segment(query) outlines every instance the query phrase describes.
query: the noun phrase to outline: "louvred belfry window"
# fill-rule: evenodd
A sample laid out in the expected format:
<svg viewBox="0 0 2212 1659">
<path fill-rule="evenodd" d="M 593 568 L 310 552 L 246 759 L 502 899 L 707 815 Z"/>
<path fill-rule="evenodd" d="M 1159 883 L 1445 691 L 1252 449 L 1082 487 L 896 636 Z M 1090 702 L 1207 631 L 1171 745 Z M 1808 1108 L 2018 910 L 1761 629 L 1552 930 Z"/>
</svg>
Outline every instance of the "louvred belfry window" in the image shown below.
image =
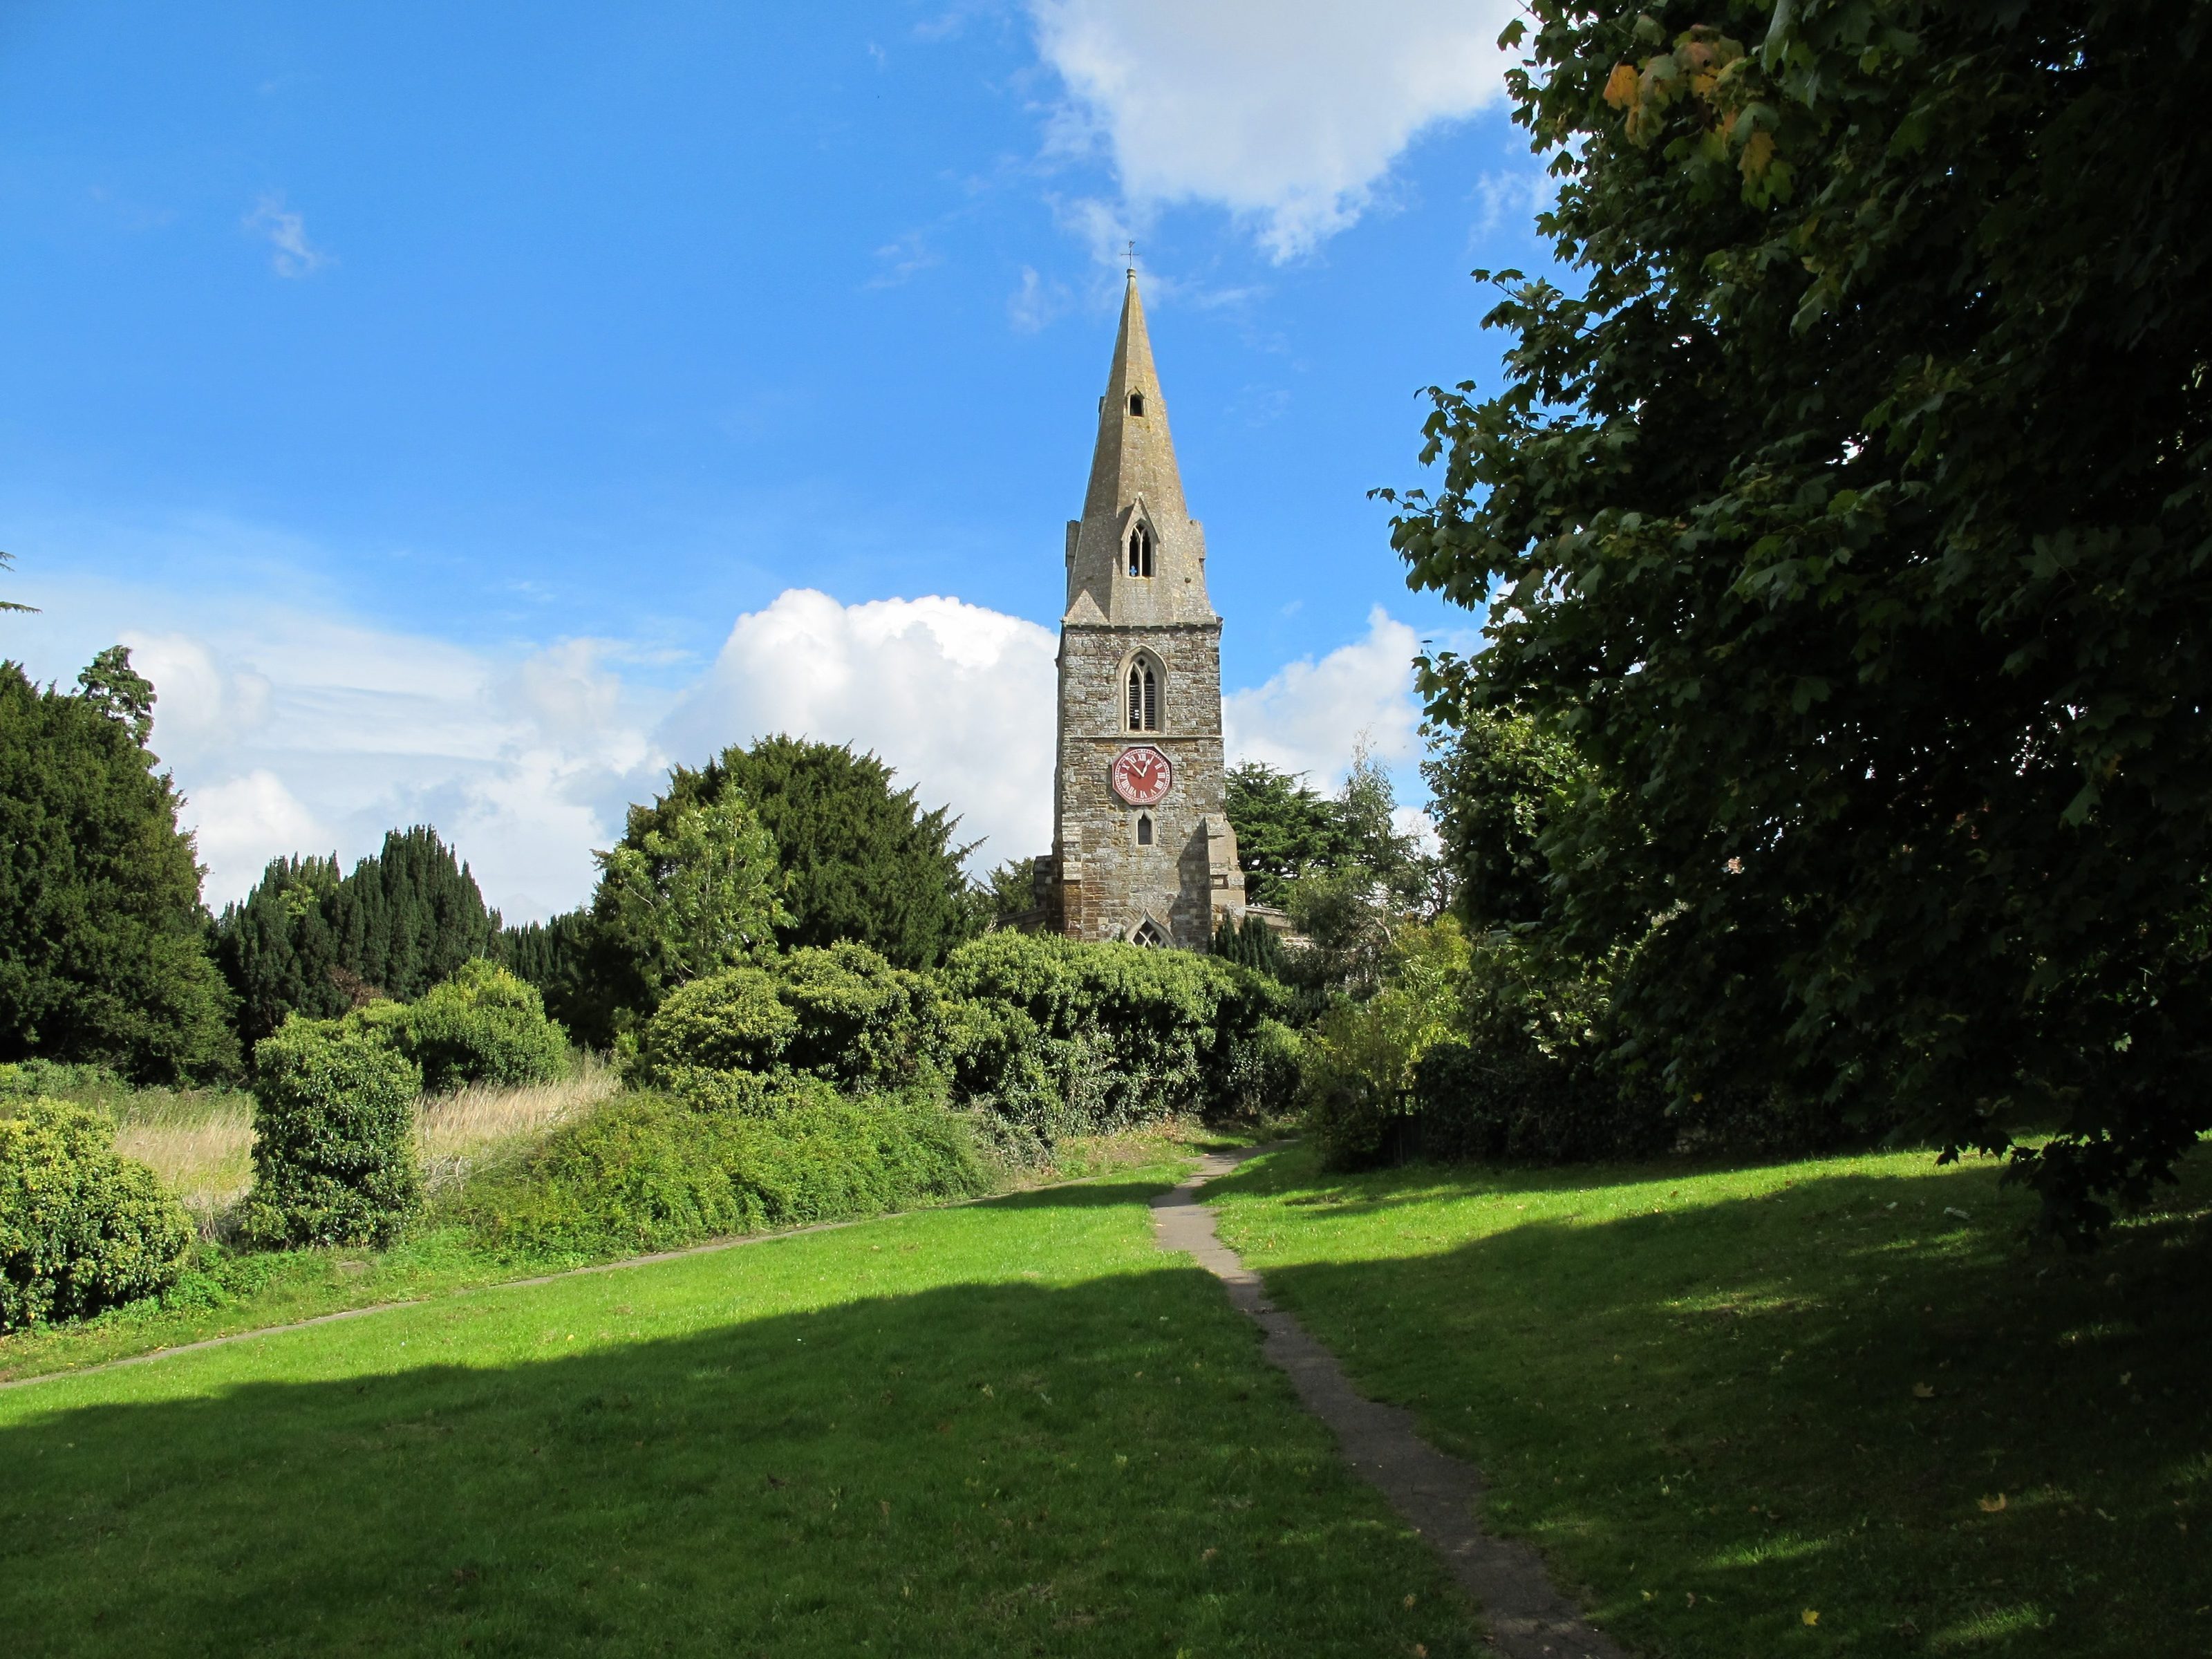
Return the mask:
<svg viewBox="0 0 2212 1659">
<path fill-rule="evenodd" d="M 1159 730 L 1158 677 L 1150 663 L 1140 660 L 1130 665 L 1127 682 L 1127 729 L 1133 732 L 1148 732 Z"/>
<path fill-rule="evenodd" d="M 1140 522 L 1132 527 L 1127 544 L 1127 569 L 1129 576 L 1150 578 L 1153 574 L 1153 540 L 1148 526 Z"/>
</svg>

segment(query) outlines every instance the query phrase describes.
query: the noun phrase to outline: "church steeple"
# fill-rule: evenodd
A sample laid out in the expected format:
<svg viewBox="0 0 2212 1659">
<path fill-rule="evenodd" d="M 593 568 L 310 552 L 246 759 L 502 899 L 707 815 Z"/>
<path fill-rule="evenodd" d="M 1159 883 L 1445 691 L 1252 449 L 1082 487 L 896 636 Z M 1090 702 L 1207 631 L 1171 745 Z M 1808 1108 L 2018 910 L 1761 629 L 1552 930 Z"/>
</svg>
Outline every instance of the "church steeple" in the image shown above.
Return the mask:
<svg viewBox="0 0 2212 1659">
<path fill-rule="evenodd" d="M 1069 521 L 1067 542 L 1067 621 L 1125 623 L 1202 622 L 1214 619 L 1205 586 L 1203 530 L 1188 514 L 1133 268 L 1130 270 L 1106 392 L 1100 403 L 1099 424 L 1082 520 Z"/>
</svg>

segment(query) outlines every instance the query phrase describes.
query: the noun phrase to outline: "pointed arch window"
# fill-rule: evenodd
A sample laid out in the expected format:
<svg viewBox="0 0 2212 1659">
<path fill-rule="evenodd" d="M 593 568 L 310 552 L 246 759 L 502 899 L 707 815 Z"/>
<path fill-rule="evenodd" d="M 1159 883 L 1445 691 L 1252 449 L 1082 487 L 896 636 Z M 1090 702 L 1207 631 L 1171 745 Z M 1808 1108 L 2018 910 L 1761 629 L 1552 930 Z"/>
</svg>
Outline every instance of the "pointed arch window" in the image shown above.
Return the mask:
<svg viewBox="0 0 2212 1659">
<path fill-rule="evenodd" d="M 1160 729 L 1159 675 L 1153 664 L 1141 657 L 1129 665 L 1127 684 L 1127 730 L 1133 732 L 1154 732 Z"/>
<path fill-rule="evenodd" d="M 1129 935 L 1131 942 L 1142 947 L 1152 949 L 1168 948 L 1171 941 L 1164 930 L 1147 915 Z"/>
<path fill-rule="evenodd" d="M 1140 520 L 1132 526 L 1127 543 L 1127 573 L 1130 576 L 1149 578 L 1154 574 L 1154 542 L 1149 526 Z"/>
<path fill-rule="evenodd" d="M 1128 404 L 1128 412 L 1132 416 L 1143 417 L 1146 413 L 1146 402 L 1142 392 L 1133 392 L 1129 395 Z"/>
<path fill-rule="evenodd" d="M 1154 825 L 1149 814 L 1140 814 L 1136 821 L 1135 832 L 1136 844 L 1141 847 L 1149 847 L 1154 844 Z"/>
</svg>

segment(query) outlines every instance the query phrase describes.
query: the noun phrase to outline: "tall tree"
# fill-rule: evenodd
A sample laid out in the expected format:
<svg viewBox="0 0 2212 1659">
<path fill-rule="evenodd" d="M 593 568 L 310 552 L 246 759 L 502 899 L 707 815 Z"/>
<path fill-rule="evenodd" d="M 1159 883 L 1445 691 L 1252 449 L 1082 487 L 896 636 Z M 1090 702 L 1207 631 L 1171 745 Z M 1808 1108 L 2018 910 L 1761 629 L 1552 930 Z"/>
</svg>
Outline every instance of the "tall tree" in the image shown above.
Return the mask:
<svg viewBox="0 0 2212 1659">
<path fill-rule="evenodd" d="M 1490 610 L 1485 652 L 1431 660 L 1423 681 L 1438 719 L 1515 706 L 1572 740 L 1605 781 L 1605 804 L 1546 835 L 1560 924 L 1585 948 L 1637 940 L 1616 1006 L 1680 1093 L 1748 1077 L 1826 1092 L 1842 1109 L 1870 1091 L 1907 1103 L 1947 1148 L 2005 1149 L 2023 1114 L 2060 1132 L 2011 1156 L 2045 1197 L 2048 1224 L 2078 1238 L 2106 1218 L 2097 1193 L 2136 1199 L 2212 1121 L 2212 975 L 2205 874 L 2212 827 L 2212 131 L 2198 109 L 2212 62 L 2212 6 L 2159 0 L 1531 0 L 1530 67 L 1510 77 L 1519 119 L 1559 180 L 1558 205 L 1540 221 L 1579 291 L 1509 273 L 1488 323 L 1512 336 L 1503 391 L 1436 390 L 1424 459 L 1445 463 L 1440 493 L 1405 496 L 1394 535 L 1415 584 Z"/>
<path fill-rule="evenodd" d="M 399 1000 L 412 1000 L 471 958 L 487 955 L 501 926 L 496 913 L 488 910 L 471 871 L 428 826 L 387 832 L 379 854 L 362 860 L 334 894 L 329 915 L 341 965 L 371 986 Z"/>
<path fill-rule="evenodd" d="M 236 997 L 239 1032 L 247 1048 L 275 1032 L 293 1012 L 312 1018 L 331 1018 L 346 1012 L 353 1000 L 341 981 L 338 942 L 329 921 L 340 879 L 336 859 L 309 856 L 274 859 L 246 899 L 226 906 L 215 927 L 216 959 Z"/>
<path fill-rule="evenodd" d="M 1335 869 L 1349 851 L 1344 829 L 1331 802 L 1310 787 L 1303 774 L 1291 774 L 1254 760 L 1230 768 L 1224 777 L 1224 807 L 1236 836 L 1249 902 L 1279 906 L 1286 896 L 1289 884 L 1304 875 Z"/>
<path fill-rule="evenodd" d="M 1468 710 L 1462 726 L 1443 730 L 1424 768 L 1455 912 L 1474 927 L 1491 928 L 1540 922 L 1547 906 L 1549 865 L 1540 842 L 1561 810 L 1571 808 L 1589 785 L 1588 775 L 1571 742 L 1540 729 L 1525 714 L 1486 708 Z"/>
<path fill-rule="evenodd" d="M 176 823 L 181 798 L 146 745 L 155 694 L 118 647 L 103 653 L 83 673 L 76 696 L 34 685 L 15 662 L 0 663 L 0 1060 L 40 1057 L 110 1065 L 142 1081 L 193 1080 L 230 1074 L 239 1061 L 224 985 L 209 955 L 192 836 Z"/>
<path fill-rule="evenodd" d="M 784 884 L 776 862 L 775 844 L 741 793 L 726 787 L 713 803 L 691 805 L 665 817 L 665 827 L 647 827 L 635 838 L 598 856 L 602 869 L 592 915 L 605 951 L 621 959 L 635 986 L 623 1005 L 643 1013 L 656 1006 L 668 993 L 698 978 L 775 953 L 777 926 L 790 920 L 777 897 Z"/>
<path fill-rule="evenodd" d="M 298 857 L 274 860 L 246 899 L 228 905 L 214 925 L 216 959 L 238 1000 L 240 1032 L 250 1043 L 273 1032 L 290 1012 L 325 1018 L 376 995 L 411 1001 L 472 958 L 493 954 L 501 932 L 497 912 L 487 910 L 471 871 L 428 826 L 387 832 L 379 854 L 362 860 L 341 880 L 336 858 Z"/>
<path fill-rule="evenodd" d="M 762 738 L 749 749 L 732 746 L 702 769 L 675 768 L 667 791 L 648 806 L 633 807 L 623 846 L 641 850 L 647 833 L 668 834 L 676 814 L 694 805 L 714 804 L 728 790 L 738 791 L 771 836 L 786 884 L 780 896 L 790 920 L 778 926 L 779 939 L 789 949 L 851 940 L 866 945 L 901 968 L 931 967 L 975 930 L 961 861 L 969 849 L 953 842 L 957 823 L 945 808 L 921 810 L 914 787 L 897 788 L 892 770 L 872 754 L 855 755 L 850 747 L 777 735 Z"/>
</svg>

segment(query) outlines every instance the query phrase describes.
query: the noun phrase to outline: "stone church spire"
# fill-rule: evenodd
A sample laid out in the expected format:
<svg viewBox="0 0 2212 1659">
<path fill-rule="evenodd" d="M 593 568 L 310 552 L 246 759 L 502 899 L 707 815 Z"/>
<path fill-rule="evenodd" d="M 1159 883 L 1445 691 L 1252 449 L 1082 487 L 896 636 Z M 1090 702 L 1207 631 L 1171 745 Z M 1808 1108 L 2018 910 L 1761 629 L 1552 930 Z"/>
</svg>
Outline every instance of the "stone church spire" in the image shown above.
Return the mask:
<svg viewBox="0 0 2212 1659">
<path fill-rule="evenodd" d="M 1224 810 L 1218 619 L 1206 594 L 1203 532 L 1188 511 L 1133 270 L 1130 271 L 1081 519 L 1066 524 L 1067 605 L 1060 629 L 1054 851 L 1036 865 L 1040 924 L 1070 938 L 1205 950 L 1223 922 L 1240 921 L 1247 912 L 1236 840 Z"/>
<path fill-rule="evenodd" d="M 1107 389 L 1100 402 L 1099 422 L 1083 518 L 1067 526 L 1067 621 L 1139 624 L 1213 621 L 1205 581 L 1205 546 L 1202 528 L 1188 514 L 1133 268 L 1128 276 Z"/>
</svg>

